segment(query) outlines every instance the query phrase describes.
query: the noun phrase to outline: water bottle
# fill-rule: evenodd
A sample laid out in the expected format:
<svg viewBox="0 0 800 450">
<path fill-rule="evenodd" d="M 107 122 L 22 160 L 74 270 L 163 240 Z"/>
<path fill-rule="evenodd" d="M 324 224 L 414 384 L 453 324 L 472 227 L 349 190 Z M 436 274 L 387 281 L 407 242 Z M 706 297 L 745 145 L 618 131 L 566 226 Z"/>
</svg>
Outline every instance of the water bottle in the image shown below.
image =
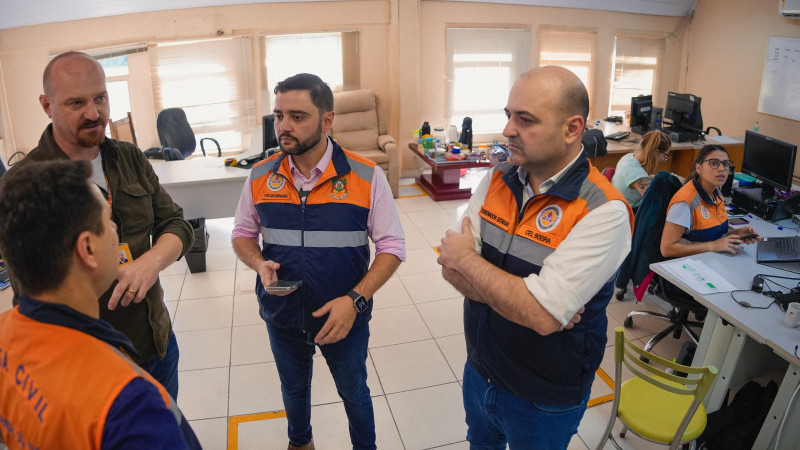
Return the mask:
<svg viewBox="0 0 800 450">
<path fill-rule="evenodd" d="M 420 129 L 420 137 L 431 134 L 431 129 L 429 124 L 426 120 L 426 122 L 424 122 Z"/>
<path fill-rule="evenodd" d="M 759 130 L 759 123 L 760 122 L 756 121 L 753 127 L 753 131 L 758 132 Z"/>
</svg>

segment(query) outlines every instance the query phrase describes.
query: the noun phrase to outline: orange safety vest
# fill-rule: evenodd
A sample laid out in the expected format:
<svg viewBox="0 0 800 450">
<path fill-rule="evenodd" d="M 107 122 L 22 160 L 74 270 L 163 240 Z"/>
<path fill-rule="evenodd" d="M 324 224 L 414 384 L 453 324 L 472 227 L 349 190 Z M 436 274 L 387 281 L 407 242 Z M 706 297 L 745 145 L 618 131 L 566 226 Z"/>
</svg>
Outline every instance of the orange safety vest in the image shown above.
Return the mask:
<svg viewBox="0 0 800 450">
<path fill-rule="evenodd" d="M 716 203 L 700 188 L 697 180 L 693 179 L 688 182 L 674 195 L 669 204 L 670 209 L 675 203 L 684 202 L 688 204 L 692 215 L 692 228 L 685 232 L 684 237 L 692 242 L 709 242 L 720 238 L 728 233 L 728 217 L 721 191 L 716 188 Z"/>
<path fill-rule="evenodd" d="M 164 388 L 120 350 L 83 332 L 67 327 L 40 322 L 21 314 L 16 308 L 0 315 L 0 432 L 9 449 L 100 449 L 107 414 L 120 392 L 134 379 L 140 377 L 152 382 L 159 390 L 167 406 L 175 413 L 179 412 Z"/>
</svg>

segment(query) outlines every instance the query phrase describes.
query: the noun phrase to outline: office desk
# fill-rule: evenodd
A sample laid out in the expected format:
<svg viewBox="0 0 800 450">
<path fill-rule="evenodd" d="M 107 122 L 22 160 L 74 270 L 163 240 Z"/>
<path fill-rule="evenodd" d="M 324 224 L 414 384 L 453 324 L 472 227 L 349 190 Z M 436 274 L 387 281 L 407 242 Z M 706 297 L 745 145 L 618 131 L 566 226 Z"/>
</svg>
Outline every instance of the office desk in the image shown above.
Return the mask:
<svg viewBox="0 0 800 450">
<path fill-rule="evenodd" d="M 703 296 L 693 291 L 663 268 L 661 262 L 650 266 L 652 270 L 678 286 L 708 308 L 708 312 L 693 363 L 696 367 L 713 364 L 719 369 L 719 374 L 704 402 L 709 413 L 721 407 L 729 387 L 736 382 L 759 375 L 762 361 L 773 353 L 789 363 L 777 396 L 753 448 L 761 449 L 772 448 L 776 432 L 792 393 L 800 381 L 800 360 L 794 356 L 794 346 L 800 343 L 800 328 L 791 329 L 783 325 L 784 314 L 776 304 L 767 309 L 745 308 L 734 302 L 729 293 L 720 293 Z M 689 257 L 703 262 L 734 285 L 738 289 L 749 290 L 755 273 L 800 278 L 798 274 L 759 264 L 755 261 L 756 245 L 744 245 L 745 249 L 738 256 L 728 256 L 718 253 L 706 253 Z M 798 413 L 792 411 L 783 430 L 780 443 L 782 448 L 795 448 L 800 436 L 800 429 L 797 425 Z M 796 230 L 778 230 L 776 225 L 754 218 L 748 218 L 752 226 L 764 236 L 789 236 L 797 234 Z M 746 301 L 755 306 L 767 306 L 773 299 L 751 292 L 735 292 L 737 300 Z M 800 398 L 796 398 L 793 411 L 799 410 Z M 786 279 L 784 285 L 788 286 L 796 284 Z M 723 325 L 723 320 L 733 326 Z"/>
<path fill-rule="evenodd" d="M 175 161 L 149 160 L 161 184 L 167 191 L 175 202 L 183 208 L 185 218 L 190 219 L 202 217 L 209 218 L 233 217 L 241 194 L 250 170 L 233 167 L 225 167 L 223 159 L 214 157 L 207 157 Z M 236 157 L 248 156 L 244 154 Z"/>
<path fill-rule="evenodd" d="M 713 136 L 706 136 L 706 141 L 672 143 L 669 159 L 665 162 L 659 162 L 655 172 L 665 170 L 686 177 L 689 173 L 699 150 L 706 144 L 717 144 L 725 147 L 736 167 L 741 167 L 743 156 L 743 137 L 736 137 L 732 138 Z M 601 171 L 607 167 L 615 167 L 621 157 L 640 148 L 640 143 L 642 136 L 631 133 L 627 138 L 621 141 L 608 140 L 608 155 L 591 158 L 593 165 Z M 601 125 L 604 135 L 608 135 L 618 131 L 630 131 L 629 127 L 601 121 Z M 727 139 L 734 139 L 736 143 L 729 143 Z"/>
</svg>

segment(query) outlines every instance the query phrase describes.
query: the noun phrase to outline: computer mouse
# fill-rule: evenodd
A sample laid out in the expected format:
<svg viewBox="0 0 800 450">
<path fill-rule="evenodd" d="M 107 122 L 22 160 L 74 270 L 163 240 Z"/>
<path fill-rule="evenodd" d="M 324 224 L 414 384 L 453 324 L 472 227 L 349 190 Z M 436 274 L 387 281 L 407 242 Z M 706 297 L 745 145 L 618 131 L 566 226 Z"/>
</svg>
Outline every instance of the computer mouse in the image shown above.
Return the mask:
<svg viewBox="0 0 800 450">
<path fill-rule="evenodd" d="M 764 283 L 764 278 L 760 275 L 755 275 L 752 281 L 752 283 L 751 290 L 754 292 L 761 293 L 763 289 Z"/>
</svg>

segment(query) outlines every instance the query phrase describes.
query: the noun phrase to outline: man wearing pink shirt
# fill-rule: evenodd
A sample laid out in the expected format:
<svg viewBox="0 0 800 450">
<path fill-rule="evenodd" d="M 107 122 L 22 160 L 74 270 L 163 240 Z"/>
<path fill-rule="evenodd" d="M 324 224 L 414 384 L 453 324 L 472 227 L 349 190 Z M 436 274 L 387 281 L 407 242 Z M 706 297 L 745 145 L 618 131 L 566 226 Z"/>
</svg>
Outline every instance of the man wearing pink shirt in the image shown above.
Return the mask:
<svg viewBox="0 0 800 450">
<path fill-rule="evenodd" d="M 373 406 L 366 382 L 366 360 L 373 295 L 391 276 L 405 257 L 404 235 L 391 191 L 382 169 L 369 160 L 344 149 L 327 135 L 334 121 L 333 96 L 329 87 L 314 74 L 298 74 L 278 83 L 275 89 L 274 123 L 281 153 L 254 166 L 242 193 L 236 213 L 232 242 L 237 256 L 257 273 L 256 288 L 262 318 L 266 321 L 272 350 L 281 381 L 281 389 L 288 422 L 289 449 L 314 449 L 310 421 L 310 397 L 313 355 L 318 345 L 333 376 L 348 417 L 351 441 L 354 449 L 376 449 Z M 268 286 L 280 280 L 303 282 L 294 291 L 278 291 Z M 375 243 L 376 256 L 370 267 L 369 238 Z"/>
</svg>

